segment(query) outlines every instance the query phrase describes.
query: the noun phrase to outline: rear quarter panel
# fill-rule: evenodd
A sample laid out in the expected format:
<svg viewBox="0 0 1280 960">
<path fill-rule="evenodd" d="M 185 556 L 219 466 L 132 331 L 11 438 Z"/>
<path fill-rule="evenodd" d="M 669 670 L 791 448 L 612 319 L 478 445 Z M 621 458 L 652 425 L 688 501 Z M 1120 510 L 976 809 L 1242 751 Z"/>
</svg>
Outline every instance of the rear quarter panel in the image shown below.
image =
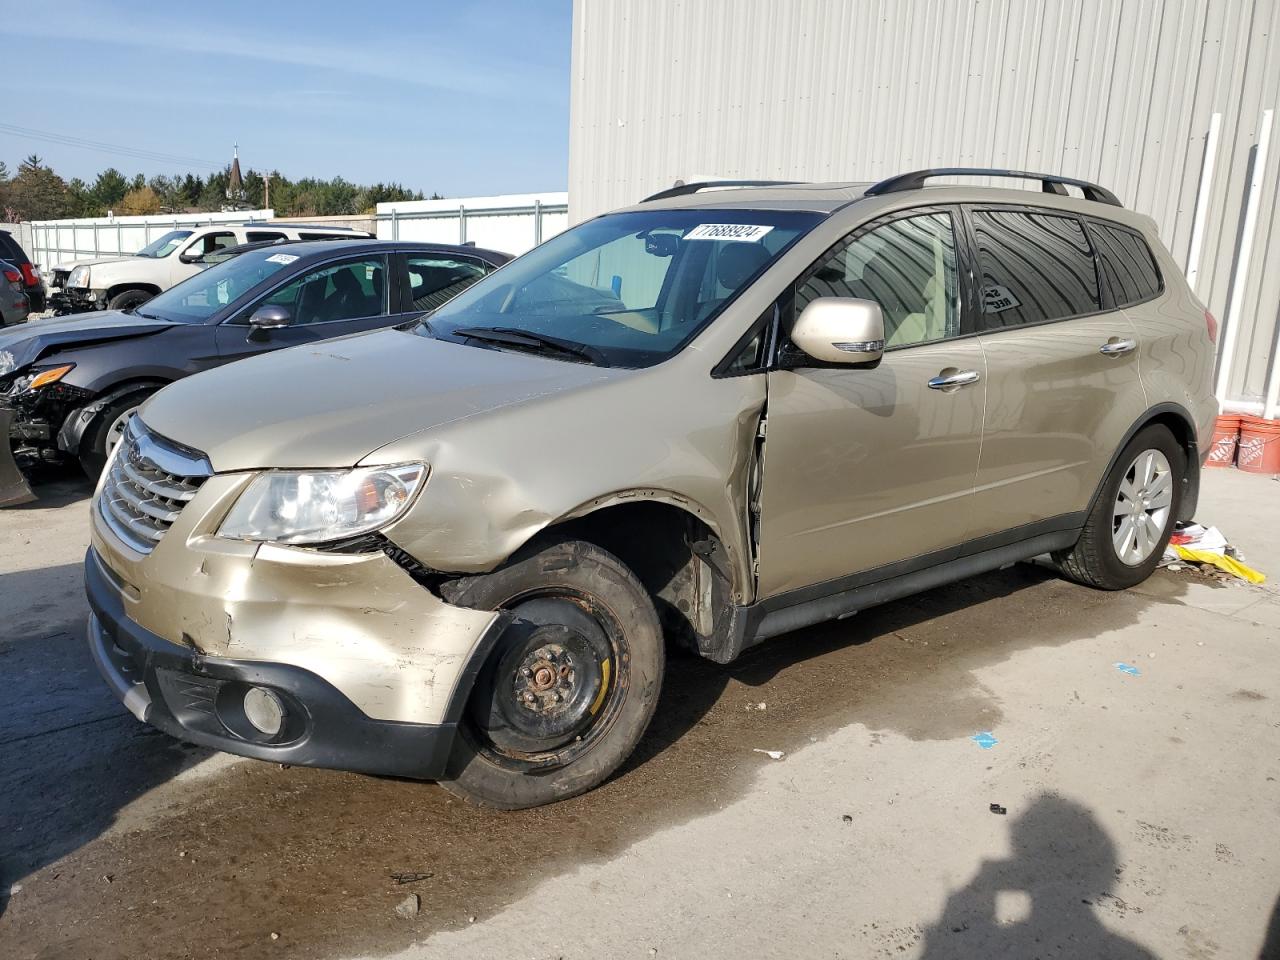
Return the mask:
<svg viewBox="0 0 1280 960">
<path fill-rule="evenodd" d="M 1171 402 L 1186 409 L 1193 417 L 1199 451 L 1203 458 L 1212 444 L 1213 422 L 1219 411 L 1213 390 L 1215 346 L 1209 339 L 1204 306 L 1189 289 L 1178 266 L 1151 233 L 1146 234 L 1163 277 L 1164 290 L 1156 299 L 1124 308 L 1139 338 L 1139 370 L 1150 407 Z"/>
</svg>

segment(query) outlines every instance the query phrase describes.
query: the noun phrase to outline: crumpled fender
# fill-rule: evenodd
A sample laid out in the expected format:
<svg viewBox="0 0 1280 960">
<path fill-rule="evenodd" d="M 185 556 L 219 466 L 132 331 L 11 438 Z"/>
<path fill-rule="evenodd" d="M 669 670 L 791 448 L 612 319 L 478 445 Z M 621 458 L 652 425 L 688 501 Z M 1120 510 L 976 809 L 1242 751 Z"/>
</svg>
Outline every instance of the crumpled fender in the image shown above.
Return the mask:
<svg viewBox="0 0 1280 960">
<path fill-rule="evenodd" d="M 14 411 L 7 407 L 0 406 L 0 506 L 10 506 L 30 502 L 36 499 L 18 466 L 12 452 L 10 437 L 11 426 L 14 418 Z"/>
<path fill-rule="evenodd" d="M 101 411 L 122 397 L 144 390 L 154 390 L 165 386 L 162 382 L 140 384 L 136 382 L 107 391 L 84 406 L 71 410 L 65 418 L 56 438 L 56 442 L 59 449 L 69 454 L 78 456 L 85 431 Z"/>
</svg>

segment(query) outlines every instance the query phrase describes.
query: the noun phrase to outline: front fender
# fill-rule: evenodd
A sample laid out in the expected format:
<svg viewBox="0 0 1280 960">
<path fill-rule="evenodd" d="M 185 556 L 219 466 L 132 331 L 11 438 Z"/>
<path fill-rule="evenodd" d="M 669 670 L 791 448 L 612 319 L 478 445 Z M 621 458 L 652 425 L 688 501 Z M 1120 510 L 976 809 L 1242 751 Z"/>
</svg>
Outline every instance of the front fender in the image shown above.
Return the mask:
<svg viewBox="0 0 1280 960">
<path fill-rule="evenodd" d="M 152 383 L 143 383 L 135 382 L 117 387 L 102 394 L 87 404 L 68 412 L 58 433 L 56 442 L 59 450 L 78 457 L 85 432 L 101 412 L 120 398 L 143 390 L 154 390 L 166 385 L 159 381 Z"/>
</svg>

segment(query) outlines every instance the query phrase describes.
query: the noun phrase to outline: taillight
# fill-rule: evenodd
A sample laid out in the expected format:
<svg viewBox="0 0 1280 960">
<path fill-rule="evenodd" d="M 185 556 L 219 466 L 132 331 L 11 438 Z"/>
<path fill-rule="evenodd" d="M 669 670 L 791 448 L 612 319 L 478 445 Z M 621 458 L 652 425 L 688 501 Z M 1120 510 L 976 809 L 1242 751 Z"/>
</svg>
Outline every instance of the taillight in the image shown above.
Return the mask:
<svg viewBox="0 0 1280 960">
<path fill-rule="evenodd" d="M 1218 333 L 1218 322 L 1212 313 L 1206 309 L 1205 312 L 1205 319 L 1208 335 L 1211 342 L 1216 344 Z"/>
<path fill-rule="evenodd" d="M 22 275 L 17 271 L 10 269 L 6 269 L 3 274 L 5 279 L 6 280 L 12 283 L 22 283 L 23 279 Z"/>
<path fill-rule="evenodd" d="M 34 286 L 40 283 L 40 277 L 33 263 L 28 262 L 21 264 L 22 278 L 26 286 Z"/>
</svg>

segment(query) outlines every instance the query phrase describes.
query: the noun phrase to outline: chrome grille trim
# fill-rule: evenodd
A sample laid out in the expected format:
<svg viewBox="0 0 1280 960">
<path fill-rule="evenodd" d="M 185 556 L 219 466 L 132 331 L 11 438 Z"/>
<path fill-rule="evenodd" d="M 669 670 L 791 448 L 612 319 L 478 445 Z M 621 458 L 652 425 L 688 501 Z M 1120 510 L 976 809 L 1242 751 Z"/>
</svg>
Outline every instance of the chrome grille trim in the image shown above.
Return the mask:
<svg viewBox="0 0 1280 960">
<path fill-rule="evenodd" d="M 98 497 L 98 512 L 104 522 L 119 539 L 139 553 L 150 553 L 172 525 L 212 471 L 207 459 L 192 451 L 186 451 L 148 432 L 139 419 L 135 417 L 128 423 L 119 448 L 112 457 Z"/>
</svg>

